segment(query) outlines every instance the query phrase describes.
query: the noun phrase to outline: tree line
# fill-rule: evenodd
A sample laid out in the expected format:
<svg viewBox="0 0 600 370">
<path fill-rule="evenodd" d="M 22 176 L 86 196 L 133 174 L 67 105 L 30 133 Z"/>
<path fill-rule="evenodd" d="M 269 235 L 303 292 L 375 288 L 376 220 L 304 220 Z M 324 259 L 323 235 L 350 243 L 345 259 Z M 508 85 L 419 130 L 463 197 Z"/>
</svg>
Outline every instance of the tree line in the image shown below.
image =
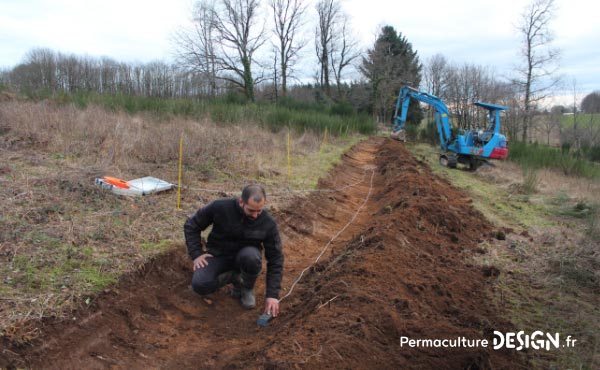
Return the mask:
<svg viewBox="0 0 600 370">
<path fill-rule="evenodd" d="M 127 64 L 110 59 L 65 54 L 47 49 L 32 49 L 17 66 L 0 74 L 3 83 L 25 92 L 45 91 L 49 93 L 87 91 L 103 94 L 124 94 L 169 98 L 176 97 L 208 99 L 234 93 L 240 94 L 246 101 L 293 99 L 305 102 L 343 103 L 352 110 L 368 112 L 379 122 L 391 123 L 398 91 L 406 83 L 438 96 L 445 101 L 453 115 L 453 122 L 460 128 L 475 128 L 486 122 L 482 112 L 471 104 L 479 100 L 507 106 L 509 110 L 503 120 L 503 130 L 511 140 L 533 141 L 535 130 L 556 129 L 556 125 L 541 124 L 532 118 L 541 111 L 540 103 L 549 93 L 558 80 L 550 72 L 560 53 L 550 47 L 552 39 L 549 25 L 554 13 L 554 0 L 534 0 L 524 8 L 515 28 L 522 38 L 521 61 L 512 78 L 497 78 L 492 68 L 473 64 L 455 64 L 439 53 L 422 62 L 407 37 L 390 25 L 382 26 L 370 48 L 362 50 L 352 31 L 349 17 L 344 11 L 340 0 L 317 0 L 312 8 L 303 0 L 198 0 L 193 7 L 190 24 L 173 34 L 174 58 L 172 64 L 159 61 L 143 64 Z M 409 122 L 419 123 L 424 115 L 416 103 L 409 114 Z M 301 70 L 298 63 L 311 58 L 317 63 L 312 71 Z M 425 108 L 424 113 L 430 122 L 433 118 L 431 109 Z M 360 72 L 360 78 L 349 78 L 351 72 Z M 313 73 L 307 83 L 306 73 Z"/>
<path fill-rule="evenodd" d="M 23 93 L 33 95 L 43 92 L 54 94 L 59 92 L 70 93 L 85 91 L 103 94 L 126 94 L 140 96 L 165 97 L 189 97 L 203 94 L 203 82 L 199 81 L 200 76 L 181 69 L 174 65 L 159 61 L 142 64 L 130 64 L 116 61 L 110 58 L 98 58 L 58 52 L 44 48 L 36 48 L 28 52 L 21 63 L 12 69 L 2 72 L 2 80 L 5 85 L 12 86 Z"/>
</svg>

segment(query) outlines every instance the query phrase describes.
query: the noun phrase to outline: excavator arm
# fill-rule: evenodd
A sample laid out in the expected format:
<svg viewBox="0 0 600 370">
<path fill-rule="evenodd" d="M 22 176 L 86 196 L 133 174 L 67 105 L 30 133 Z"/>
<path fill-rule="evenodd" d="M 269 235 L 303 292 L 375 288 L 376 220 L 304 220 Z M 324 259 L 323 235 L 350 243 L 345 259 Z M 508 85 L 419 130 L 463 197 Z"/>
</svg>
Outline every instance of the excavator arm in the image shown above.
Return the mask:
<svg viewBox="0 0 600 370">
<path fill-rule="evenodd" d="M 449 112 L 447 107 L 441 99 L 436 96 L 419 90 L 409 86 L 404 86 L 399 93 L 395 108 L 394 119 L 394 124 L 392 132 L 402 135 L 405 128 L 409 104 L 412 99 L 434 106 L 436 123 L 442 149 L 444 151 L 448 149 L 448 145 L 452 142 L 453 136 L 452 129 L 449 120 Z"/>
</svg>

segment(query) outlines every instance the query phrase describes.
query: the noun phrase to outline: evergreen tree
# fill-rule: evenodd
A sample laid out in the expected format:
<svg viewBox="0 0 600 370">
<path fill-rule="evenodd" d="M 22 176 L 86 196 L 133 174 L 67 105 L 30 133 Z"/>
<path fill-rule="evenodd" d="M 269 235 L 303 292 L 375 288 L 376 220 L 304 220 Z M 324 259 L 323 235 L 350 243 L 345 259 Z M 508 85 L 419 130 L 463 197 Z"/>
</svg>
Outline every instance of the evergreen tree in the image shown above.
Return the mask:
<svg viewBox="0 0 600 370">
<path fill-rule="evenodd" d="M 398 93 L 403 85 L 408 84 L 418 88 L 421 80 L 421 72 L 422 66 L 417 55 L 412 46 L 403 35 L 392 27 L 388 25 L 383 27 L 372 49 L 368 50 L 367 57 L 363 57 L 360 69 L 362 73 L 368 80 L 371 91 L 372 112 L 377 118 L 379 122 L 391 122 Z M 422 118 L 422 114 L 418 104 L 411 104 L 407 120 L 408 122 L 419 123 Z"/>
</svg>

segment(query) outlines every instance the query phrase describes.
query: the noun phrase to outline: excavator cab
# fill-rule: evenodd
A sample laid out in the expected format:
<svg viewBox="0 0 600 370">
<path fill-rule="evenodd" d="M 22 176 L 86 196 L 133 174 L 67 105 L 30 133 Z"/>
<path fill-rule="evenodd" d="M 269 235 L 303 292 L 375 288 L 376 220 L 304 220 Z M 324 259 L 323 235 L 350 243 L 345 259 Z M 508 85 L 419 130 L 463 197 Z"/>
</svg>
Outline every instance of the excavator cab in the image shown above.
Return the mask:
<svg viewBox="0 0 600 370">
<path fill-rule="evenodd" d="M 501 112 L 509 109 L 504 106 L 480 102 L 476 102 L 474 105 L 481 107 L 488 110 L 488 125 L 486 130 L 481 133 L 477 133 L 478 140 L 479 140 L 483 147 L 491 147 L 491 151 L 487 156 L 487 158 L 494 159 L 504 159 L 508 154 L 508 142 L 505 136 L 500 133 L 501 126 L 500 121 Z"/>
</svg>

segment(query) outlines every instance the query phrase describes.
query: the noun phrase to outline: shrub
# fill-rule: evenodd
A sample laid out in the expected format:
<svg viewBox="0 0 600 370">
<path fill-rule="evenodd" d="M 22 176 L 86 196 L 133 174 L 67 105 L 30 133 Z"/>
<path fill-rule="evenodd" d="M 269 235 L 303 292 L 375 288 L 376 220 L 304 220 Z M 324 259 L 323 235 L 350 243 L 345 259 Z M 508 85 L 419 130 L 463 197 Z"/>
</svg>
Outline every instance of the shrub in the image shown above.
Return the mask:
<svg viewBox="0 0 600 370">
<path fill-rule="evenodd" d="M 591 161 L 596 162 L 600 162 L 600 145 L 595 145 L 590 147 L 586 148 L 586 157 Z"/>
<path fill-rule="evenodd" d="M 435 145 L 439 144 L 439 137 L 435 121 L 431 121 L 429 122 L 428 122 L 425 128 L 420 130 L 419 135 L 419 139 L 422 141 Z"/>
<path fill-rule="evenodd" d="M 535 193 L 539 184 L 539 180 L 537 172 L 535 169 L 524 167 L 523 170 L 523 192 L 528 195 Z"/>
<path fill-rule="evenodd" d="M 266 103 L 248 103 L 245 97 L 239 94 L 231 94 L 212 100 L 198 100 L 179 98 L 146 97 L 123 94 L 99 94 L 92 92 L 80 91 L 72 94 L 62 93 L 52 98 L 60 105 L 72 104 L 79 108 L 85 108 L 91 105 L 97 105 L 113 112 L 123 111 L 132 114 L 143 112 L 150 112 L 160 118 L 164 116 L 174 115 L 199 119 L 208 114 L 214 122 L 221 124 L 242 124 L 251 123 L 258 124 L 273 131 L 277 131 L 286 127 L 292 127 L 298 130 L 309 130 L 320 133 L 327 129 L 332 135 L 346 135 L 350 133 L 372 134 L 376 130 L 375 124 L 370 116 L 366 114 L 357 114 L 352 106 L 346 102 L 342 102 L 329 106 L 323 103 L 309 103 L 299 102 L 287 97 L 282 99 L 277 105 Z"/>
<path fill-rule="evenodd" d="M 331 106 L 330 111 L 331 114 L 342 116 L 352 116 L 356 114 L 356 110 L 355 109 L 349 102 L 345 101 L 341 101 Z"/>
<path fill-rule="evenodd" d="M 579 157 L 582 154 L 571 153 L 563 148 L 561 150 L 543 145 L 535 144 L 531 145 L 521 142 L 512 142 L 509 151 L 508 160 L 519 163 L 523 168 L 534 169 L 546 168 L 551 169 L 557 169 L 568 175 L 578 176 L 590 178 L 600 178 L 600 169 L 597 165 Z"/>
</svg>

